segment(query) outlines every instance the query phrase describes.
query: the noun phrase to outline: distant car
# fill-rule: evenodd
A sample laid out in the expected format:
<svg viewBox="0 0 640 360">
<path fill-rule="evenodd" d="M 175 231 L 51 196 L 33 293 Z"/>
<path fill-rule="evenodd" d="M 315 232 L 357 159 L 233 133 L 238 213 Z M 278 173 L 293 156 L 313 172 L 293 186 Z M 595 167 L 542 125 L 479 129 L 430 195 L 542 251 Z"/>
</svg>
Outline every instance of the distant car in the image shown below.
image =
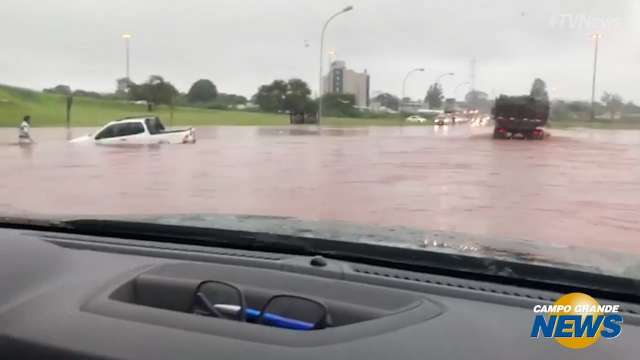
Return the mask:
<svg viewBox="0 0 640 360">
<path fill-rule="evenodd" d="M 408 122 L 421 123 L 425 123 L 427 120 L 424 118 L 420 116 L 416 115 L 410 115 L 412 116 L 408 116 L 405 120 Z"/>
<path fill-rule="evenodd" d="M 443 125 L 447 125 L 452 123 L 452 119 L 448 116 L 443 114 L 439 115 L 434 119 L 434 124 L 442 126 Z"/>
<path fill-rule="evenodd" d="M 102 145 L 129 144 L 143 145 L 154 144 L 175 144 L 196 143 L 195 129 L 191 128 L 172 130 L 166 130 L 158 117 L 152 116 L 150 117 L 139 117 L 127 118 L 110 122 L 100 129 L 96 133 L 73 139 L 69 142 L 75 143 L 90 142 Z"/>
<path fill-rule="evenodd" d="M 472 116 L 462 113 L 455 113 L 457 114 L 453 114 L 452 116 L 454 120 L 453 122 L 457 124 L 459 123 L 463 123 L 470 122 L 470 117 Z"/>
</svg>

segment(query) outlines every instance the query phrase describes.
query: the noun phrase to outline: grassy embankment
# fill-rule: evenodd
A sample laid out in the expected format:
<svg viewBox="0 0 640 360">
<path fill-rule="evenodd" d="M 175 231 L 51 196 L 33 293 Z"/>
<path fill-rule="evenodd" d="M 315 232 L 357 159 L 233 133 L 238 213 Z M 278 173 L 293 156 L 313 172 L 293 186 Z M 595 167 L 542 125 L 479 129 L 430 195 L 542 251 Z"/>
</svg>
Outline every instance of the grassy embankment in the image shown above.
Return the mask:
<svg viewBox="0 0 640 360">
<path fill-rule="evenodd" d="M 614 120 L 597 119 L 592 121 L 588 120 L 564 119 L 555 119 L 551 118 L 549 127 L 552 128 L 564 129 L 571 128 L 584 128 L 607 129 L 640 129 L 640 119 L 636 118 L 625 118 Z"/>
<path fill-rule="evenodd" d="M 47 94 L 35 91 L 0 85 L 0 127 L 17 127 L 24 115 L 29 113 L 32 117 L 34 127 L 56 127 L 65 125 L 65 98 L 59 95 Z M 229 111 L 187 107 L 176 107 L 172 121 L 168 107 L 160 106 L 153 113 L 158 116 L 169 126 L 186 125 L 201 126 L 230 125 L 283 126 L 289 124 L 288 115 L 281 114 L 241 111 Z M 146 106 L 117 100 L 82 97 L 74 97 L 71 125 L 75 127 L 98 127 L 112 120 L 128 116 L 147 114 Z M 602 120 L 589 121 L 570 119 L 551 119 L 550 128 L 567 128 L 578 127 L 612 129 L 640 129 L 640 119 Z M 384 118 L 323 118 L 323 126 L 391 126 L 410 125 L 399 116 Z"/>
<path fill-rule="evenodd" d="M 64 96 L 44 93 L 0 85 L 0 127 L 17 127 L 25 113 L 31 115 L 34 127 L 53 127 L 65 125 L 65 106 L 66 101 Z M 253 125 L 257 126 L 288 125 L 290 120 L 287 115 L 281 114 L 241 111 L 230 111 L 185 107 L 175 107 L 173 119 L 171 122 L 169 108 L 165 106 L 159 106 L 153 113 L 161 118 L 168 126 L 185 125 L 203 126 L 208 125 Z M 72 110 L 71 125 L 75 127 L 86 126 L 90 127 L 101 126 L 109 121 L 128 116 L 147 114 L 146 106 L 134 104 L 123 101 L 82 97 L 75 97 Z M 323 125 L 331 126 L 364 126 L 387 125 L 401 125 L 405 122 L 399 118 L 324 118 Z"/>
</svg>

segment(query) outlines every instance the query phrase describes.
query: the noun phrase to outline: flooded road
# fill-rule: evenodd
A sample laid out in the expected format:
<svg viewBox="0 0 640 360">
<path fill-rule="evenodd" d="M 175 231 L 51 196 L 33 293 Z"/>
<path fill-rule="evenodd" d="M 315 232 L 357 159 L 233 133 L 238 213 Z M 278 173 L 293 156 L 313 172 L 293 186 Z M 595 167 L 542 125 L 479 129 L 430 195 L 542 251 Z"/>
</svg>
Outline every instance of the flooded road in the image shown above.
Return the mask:
<svg viewBox="0 0 640 360">
<path fill-rule="evenodd" d="M 23 215 L 63 214 L 82 215 L 211 213 L 291 216 L 311 220 L 337 220 L 376 225 L 404 225 L 419 228 L 521 238 L 561 245 L 572 245 L 640 252 L 640 132 L 603 130 L 551 130 L 553 137 L 544 141 L 492 141 L 489 128 L 459 126 L 449 128 L 415 127 L 321 129 L 312 127 L 295 128 L 219 127 L 197 128 L 198 142 L 194 145 L 116 148 L 66 143 L 65 129 L 34 129 L 35 146 L 17 146 L 15 129 L 0 129 L 0 213 Z M 73 129 L 73 136 L 84 135 L 90 129 Z"/>
</svg>

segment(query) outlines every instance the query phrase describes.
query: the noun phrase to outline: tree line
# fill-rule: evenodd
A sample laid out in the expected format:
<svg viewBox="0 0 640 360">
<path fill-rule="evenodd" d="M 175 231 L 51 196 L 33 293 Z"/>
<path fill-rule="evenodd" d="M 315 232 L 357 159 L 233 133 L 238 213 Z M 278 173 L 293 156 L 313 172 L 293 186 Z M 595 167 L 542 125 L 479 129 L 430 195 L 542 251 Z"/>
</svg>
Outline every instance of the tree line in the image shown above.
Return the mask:
<svg viewBox="0 0 640 360">
<path fill-rule="evenodd" d="M 191 106 L 224 109 L 241 104 L 246 104 L 249 100 L 242 95 L 220 93 L 217 87 L 210 79 L 199 79 L 192 84 L 187 93 L 180 93 L 173 84 L 159 75 L 151 75 L 145 82 L 137 84 L 125 78 L 118 80 L 119 90 L 114 94 L 101 94 L 92 91 L 78 90 L 73 91 L 68 85 L 60 85 L 43 90 L 44 92 L 65 95 L 105 98 L 122 98 L 134 101 L 146 101 L 151 111 L 155 105 L 182 106 Z M 250 100 L 262 111 L 280 113 L 316 113 L 318 108 L 318 102 L 311 97 L 312 93 L 307 83 L 300 79 L 295 78 L 287 80 L 278 79 L 260 86 Z M 322 97 L 324 113 L 328 116 L 343 116 L 356 117 L 362 114 L 355 107 L 355 96 L 351 94 L 326 94 Z M 625 103 L 623 98 L 618 94 L 605 91 L 595 106 L 597 114 L 608 113 L 612 119 L 620 113 L 640 113 L 640 108 L 631 102 Z M 582 101 L 568 101 L 555 100 L 552 105 L 552 112 L 560 118 L 590 112 L 592 104 Z M 492 103 L 487 93 L 473 89 L 465 95 L 465 102 L 469 107 L 490 111 Z M 434 83 L 429 86 L 423 101 L 430 109 L 442 108 L 445 97 L 440 83 Z M 401 99 L 389 93 L 381 93 L 372 99 L 387 108 L 398 111 L 401 103 L 410 99 Z M 549 101 L 546 83 L 541 79 L 535 79 L 530 92 L 531 96 Z"/>
<path fill-rule="evenodd" d="M 159 75 L 152 75 L 144 82 L 138 84 L 126 78 L 118 79 L 118 90 L 113 94 L 102 94 L 81 90 L 72 91 L 68 85 L 58 85 L 52 88 L 44 89 L 44 92 L 64 95 L 83 96 L 99 98 L 116 98 L 134 101 L 146 101 L 151 112 L 156 105 L 179 106 L 193 106 L 220 109 L 225 109 L 236 105 L 248 103 L 248 99 L 240 95 L 220 93 L 217 87 L 210 79 L 199 79 L 192 84 L 187 93 L 180 93 L 172 83 Z M 318 102 L 311 97 L 312 92 L 307 83 L 300 79 L 295 78 L 287 80 L 275 80 L 268 84 L 260 85 L 250 101 L 258 106 L 260 110 L 267 112 L 315 113 L 318 109 Z M 354 108 L 355 102 L 355 96 L 350 94 L 324 94 L 323 99 L 323 105 L 328 116 L 359 116 L 358 111 Z"/>
<path fill-rule="evenodd" d="M 176 105 L 187 106 L 193 106 L 224 109 L 233 106 L 247 103 L 248 99 L 244 96 L 219 92 L 216 86 L 210 79 L 200 79 L 193 83 L 187 93 L 180 93 L 173 84 L 159 75 L 151 75 L 145 82 L 138 84 L 125 78 L 117 79 L 118 89 L 115 93 L 102 94 L 94 91 L 73 90 L 67 85 L 58 85 L 54 87 L 44 89 L 43 92 L 69 96 L 77 96 L 110 99 L 124 99 L 134 101 L 144 101 L 148 103 L 151 111 L 154 105 L 165 105 L 172 106 Z"/>
</svg>

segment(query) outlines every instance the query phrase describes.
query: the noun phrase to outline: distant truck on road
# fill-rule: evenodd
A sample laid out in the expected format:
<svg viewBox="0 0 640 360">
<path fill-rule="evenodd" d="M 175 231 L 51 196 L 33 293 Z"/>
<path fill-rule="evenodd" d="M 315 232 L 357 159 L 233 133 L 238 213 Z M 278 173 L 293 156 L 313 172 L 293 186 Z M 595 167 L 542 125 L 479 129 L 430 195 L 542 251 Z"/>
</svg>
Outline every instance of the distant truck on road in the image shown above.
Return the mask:
<svg viewBox="0 0 640 360">
<path fill-rule="evenodd" d="M 445 100 L 444 107 L 444 113 L 450 114 L 451 113 L 456 113 L 458 110 L 457 104 L 455 98 L 448 98 Z"/>
<path fill-rule="evenodd" d="M 496 99 L 492 114 L 495 122 L 495 126 L 493 135 L 494 139 L 508 139 L 518 137 L 525 139 L 536 139 L 540 140 L 544 138 L 545 134 L 543 127 L 546 125 L 549 117 L 550 105 L 548 100 L 536 98 L 532 96 L 510 96 L 502 95 Z"/>
</svg>

